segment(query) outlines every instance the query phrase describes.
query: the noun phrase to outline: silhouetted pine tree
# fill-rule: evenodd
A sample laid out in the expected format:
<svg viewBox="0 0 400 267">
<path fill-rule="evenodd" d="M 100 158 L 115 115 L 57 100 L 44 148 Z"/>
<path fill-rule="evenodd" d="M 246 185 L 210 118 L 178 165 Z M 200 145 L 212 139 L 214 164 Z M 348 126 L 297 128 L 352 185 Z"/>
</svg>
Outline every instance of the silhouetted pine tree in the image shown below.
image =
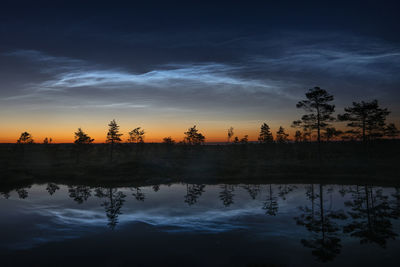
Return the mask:
<svg viewBox="0 0 400 267">
<path fill-rule="evenodd" d="M 258 139 L 259 142 L 262 143 L 271 143 L 273 142 L 273 138 L 272 134 L 270 130 L 270 127 L 265 123 L 264 122 L 261 126 L 260 133 Z"/>
<path fill-rule="evenodd" d="M 32 138 L 31 134 L 28 133 L 28 132 L 25 132 L 21 133 L 20 137 L 17 141 L 18 144 L 33 144 L 34 142 L 33 138 Z"/>
<path fill-rule="evenodd" d="M 363 101 L 359 103 L 353 101 L 353 106 L 345 108 L 345 114 L 338 115 L 338 119 L 342 121 L 350 121 L 347 125 L 349 127 L 355 128 L 355 134 L 361 134 L 363 142 L 367 141 L 367 139 L 371 139 L 384 136 L 385 125 L 386 117 L 391 113 L 385 108 L 380 108 L 377 99 L 370 102 L 365 102 Z"/>
<path fill-rule="evenodd" d="M 304 139 L 303 138 L 301 131 L 297 130 L 295 133 L 294 140 L 296 142 L 300 142 Z"/>
<path fill-rule="evenodd" d="M 75 139 L 74 143 L 77 145 L 76 152 L 76 162 L 79 163 L 80 155 L 84 145 L 92 144 L 91 143 L 95 140 L 93 139 L 85 133 L 83 132 L 81 128 L 80 129 L 79 127 L 77 132 L 75 132 L 74 140 Z"/>
<path fill-rule="evenodd" d="M 116 122 L 114 118 L 108 125 L 109 126 L 109 130 L 107 134 L 106 143 L 107 143 L 111 144 L 110 153 L 110 161 L 112 161 L 114 145 L 116 143 L 122 142 L 120 137 L 124 134 L 120 134 L 119 131 L 119 127 Z"/>
<path fill-rule="evenodd" d="M 131 143 L 143 143 L 144 141 L 145 132 L 143 128 L 142 130 L 141 127 L 137 127 L 128 133 L 129 135 L 128 142 Z"/>
<path fill-rule="evenodd" d="M 288 142 L 288 138 L 289 134 L 285 133 L 285 131 L 283 127 L 281 125 L 278 131 L 277 130 L 276 141 L 279 143 L 286 143 Z"/>
<path fill-rule="evenodd" d="M 205 140 L 205 136 L 198 132 L 198 129 L 196 129 L 196 125 L 192 126 L 194 127 L 189 128 L 187 132 L 184 132 L 185 135 L 184 142 L 191 145 L 196 145 L 203 144 Z"/>
<path fill-rule="evenodd" d="M 329 122 L 334 121 L 334 117 L 331 116 L 335 109 L 334 105 L 330 104 L 335 98 L 325 90 L 318 87 L 314 87 L 306 93 L 306 99 L 299 102 L 295 107 L 304 109 L 305 111 L 309 113 L 302 116 L 301 120 L 294 121 L 292 126 L 297 127 L 303 127 L 304 131 L 311 130 L 317 130 L 317 140 L 320 144 L 321 138 L 321 130 L 329 126 Z"/>
<path fill-rule="evenodd" d="M 327 142 L 328 142 L 333 138 L 339 137 L 339 136 L 343 134 L 343 132 L 339 130 L 335 130 L 337 129 L 333 127 L 330 127 L 326 128 L 326 131 L 323 136 L 325 137 Z"/>
<path fill-rule="evenodd" d="M 232 127 L 231 126 L 228 130 L 227 137 L 228 135 L 228 143 L 230 143 L 230 141 L 234 134 L 234 128 Z"/>
<path fill-rule="evenodd" d="M 393 123 L 391 123 L 387 125 L 385 129 L 385 136 L 390 138 L 395 139 L 398 135 L 399 137 L 400 132 L 397 128 L 395 124 Z"/>
</svg>

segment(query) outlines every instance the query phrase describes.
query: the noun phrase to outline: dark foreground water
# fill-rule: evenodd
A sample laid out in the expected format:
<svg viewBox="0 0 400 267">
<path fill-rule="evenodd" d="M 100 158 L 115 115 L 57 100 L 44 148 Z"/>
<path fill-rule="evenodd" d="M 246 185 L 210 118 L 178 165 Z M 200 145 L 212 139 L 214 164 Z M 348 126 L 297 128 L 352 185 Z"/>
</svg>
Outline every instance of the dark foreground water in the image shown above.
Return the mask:
<svg viewBox="0 0 400 267">
<path fill-rule="evenodd" d="M 178 184 L 131 188 L 109 188 L 44 184 L 16 190 L 2 196 L 0 200 L 0 266 L 84 266 L 212 266 L 216 265 L 241 266 L 294 266 L 329 265 L 400 266 L 400 243 L 398 239 L 400 225 L 397 219 L 400 215 L 400 188 L 386 188 L 357 185 L 258 185 L 208 185 Z"/>
</svg>

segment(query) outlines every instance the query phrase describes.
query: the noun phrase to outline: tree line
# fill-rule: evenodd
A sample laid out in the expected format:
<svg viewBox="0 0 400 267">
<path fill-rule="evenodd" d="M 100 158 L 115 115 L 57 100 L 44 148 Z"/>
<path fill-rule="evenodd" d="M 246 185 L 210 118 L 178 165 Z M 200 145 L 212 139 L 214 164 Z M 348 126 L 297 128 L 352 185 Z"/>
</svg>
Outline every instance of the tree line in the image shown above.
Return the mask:
<svg viewBox="0 0 400 267">
<path fill-rule="evenodd" d="M 260 128 L 258 139 L 258 143 L 286 143 L 290 141 L 299 142 L 312 141 L 314 133 L 317 142 L 336 140 L 360 140 L 364 142 L 381 138 L 390 138 L 394 139 L 398 137 L 400 133 L 395 124 L 386 122 L 388 116 L 391 112 L 386 108 L 381 108 L 377 100 L 373 100 L 369 102 L 354 102 L 349 106 L 344 109 L 344 113 L 333 116 L 335 111 L 334 96 L 330 94 L 325 90 L 319 87 L 315 87 L 308 90 L 305 95 L 305 99 L 298 102 L 296 107 L 305 111 L 305 114 L 298 120 L 293 121 L 291 127 L 297 129 L 292 139 L 289 139 L 289 135 L 281 125 L 274 138 L 268 123 L 263 123 Z M 197 145 L 204 144 L 206 138 L 195 125 L 184 132 L 185 137 L 179 144 Z M 114 144 L 123 142 L 121 138 L 123 134 L 119 132 L 119 126 L 114 119 L 108 124 L 109 128 L 105 142 L 111 145 L 111 158 Z M 137 127 L 128 133 L 127 143 L 144 143 L 145 131 L 141 127 Z M 94 140 L 79 127 L 74 136 L 74 143 L 79 145 L 84 144 L 91 144 Z M 234 135 L 234 128 L 230 127 L 227 132 L 227 143 L 241 144 L 245 144 L 249 142 L 248 134 L 240 138 Z M 22 132 L 17 142 L 19 144 L 30 144 L 34 143 L 32 135 L 27 132 Z M 346 123 L 346 130 L 339 130 L 333 127 L 333 123 L 339 123 L 342 122 Z M 168 144 L 178 143 L 170 136 L 163 139 L 163 143 Z M 52 143 L 52 138 L 45 137 L 43 144 L 48 144 Z"/>
</svg>

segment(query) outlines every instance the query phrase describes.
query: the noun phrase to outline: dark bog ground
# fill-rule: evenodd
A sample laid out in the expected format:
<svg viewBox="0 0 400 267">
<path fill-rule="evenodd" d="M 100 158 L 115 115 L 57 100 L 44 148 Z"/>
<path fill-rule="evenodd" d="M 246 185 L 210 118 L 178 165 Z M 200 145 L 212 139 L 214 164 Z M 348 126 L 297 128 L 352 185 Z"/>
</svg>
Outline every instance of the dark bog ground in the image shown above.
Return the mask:
<svg viewBox="0 0 400 267">
<path fill-rule="evenodd" d="M 400 142 L 396 140 L 381 140 L 366 145 L 359 142 L 338 142 L 322 143 L 319 153 L 317 143 L 261 144 L 227 145 L 206 145 L 198 146 L 155 144 L 120 144 L 115 146 L 112 160 L 110 156 L 110 146 L 105 144 L 81 146 L 70 144 L 53 144 L 49 145 L 37 144 L 27 145 L 5 144 L 0 145 L 1 172 L 1 186 L 38 182 L 49 182 L 94 184 L 98 182 L 123 185 L 130 184 L 148 184 L 177 182 L 226 183 L 290 182 L 356 183 L 393 184 L 399 183 Z"/>
</svg>

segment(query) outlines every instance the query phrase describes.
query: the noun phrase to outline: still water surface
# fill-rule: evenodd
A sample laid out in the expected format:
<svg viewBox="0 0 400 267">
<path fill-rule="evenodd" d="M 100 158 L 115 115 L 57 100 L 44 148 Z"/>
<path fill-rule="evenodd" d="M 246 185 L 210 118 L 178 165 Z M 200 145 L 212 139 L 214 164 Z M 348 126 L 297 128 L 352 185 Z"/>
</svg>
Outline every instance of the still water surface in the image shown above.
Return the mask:
<svg viewBox="0 0 400 267">
<path fill-rule="evenodd" d="M 42 184 L 3 193 L 0 202 L 1 217 L 0 226 L 0 246 L 1 266 L 66 266 L 119 266 L 123 265 L 136 266 L 162 265 L 189 266 L 215 266 L 282 265 L 287 266 L 336 265 L 397 266 L 400 261 L 400 244 L 398 237 L 400 230 L 400 188 L 347 185 L 274 185 L 224 185 L 176 184 L 129 188 L 111 188 Z"/>
</svg>

